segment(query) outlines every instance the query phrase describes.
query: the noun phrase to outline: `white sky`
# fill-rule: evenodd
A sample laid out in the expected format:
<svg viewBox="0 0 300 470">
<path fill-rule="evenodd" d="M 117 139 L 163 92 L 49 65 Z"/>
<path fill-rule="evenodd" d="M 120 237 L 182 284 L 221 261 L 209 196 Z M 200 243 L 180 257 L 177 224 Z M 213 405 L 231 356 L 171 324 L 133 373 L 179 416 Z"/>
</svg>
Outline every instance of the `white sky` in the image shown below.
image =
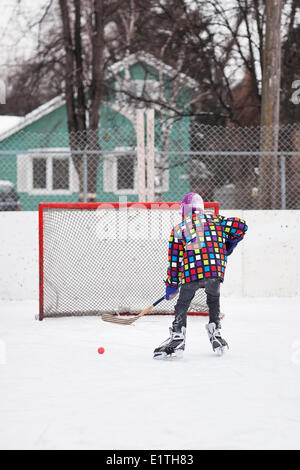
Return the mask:
<svg viewBox="0 0 300 470">
<path fill-rule="evenodd" d="M 28 25 L 41 15 L 44 8 L 50 0 L 0 0 L 0 64 L 2 77 L 6 75 L 8 68 L 18 63 L 23 59 L 27 58 L 31 55 L 36 43 L 37 32 L 37 28 L 30 30 Z"/>
</svg>

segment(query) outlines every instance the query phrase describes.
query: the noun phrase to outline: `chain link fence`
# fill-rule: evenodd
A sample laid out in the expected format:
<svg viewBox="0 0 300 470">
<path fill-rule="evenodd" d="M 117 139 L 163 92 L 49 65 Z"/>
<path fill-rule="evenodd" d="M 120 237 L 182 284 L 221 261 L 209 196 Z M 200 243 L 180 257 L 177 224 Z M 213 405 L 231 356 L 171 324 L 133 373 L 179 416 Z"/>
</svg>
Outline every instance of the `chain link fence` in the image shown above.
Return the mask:
<svg viewBox="0 0 300 470">
<path fill-rule="evenodd" d="M 189 191 L 198 192 L 207 201 L 219 200 L 221 209 L 300 209 L 300 126 L 294 123 L 271 131 L 257 127 L 213 126 L 197 124 L 187 118 L 167 120 L 158 115 L 155 120 L 154 139 L 154 148 L 150 149 L 146 131 L 142 157 L 137 140 L 136 124 L 130 123 L 102 128 L 97 132 L 73 133 L 52 131 L 40 133 L 24 130 L 0 137 L 0 210 L 37 210 L 39 202 L 73 202 L 82 201 L 117 202 L 121 196 L 130 201 L 139 201 L 139 183 L 142 168 L 146 189 L 153 183 L 154 193 L 151 198 L 157 201 L 178 201 Z M 147 172 L 150 152 L 154 153 L 154 173 Z M 278 131 L 278 147 L 275 153 L 269 149 L 274 138 Z M 139 165 L 140 159 L 144 157 L 144 165 Z"/>
</svg>

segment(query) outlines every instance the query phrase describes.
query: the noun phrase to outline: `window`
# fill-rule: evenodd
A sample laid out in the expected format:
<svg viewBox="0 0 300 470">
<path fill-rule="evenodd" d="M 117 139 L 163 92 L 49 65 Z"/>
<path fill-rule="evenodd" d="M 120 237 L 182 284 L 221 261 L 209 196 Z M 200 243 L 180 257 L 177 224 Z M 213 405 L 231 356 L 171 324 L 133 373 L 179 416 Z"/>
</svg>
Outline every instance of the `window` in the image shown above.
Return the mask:
<svg viewBox="0 0 300 470">
<path fill-rule="evenodd" d="M 70 194 L 79 190 L 78 176 L 72 161 L 71 156 L 67 153 L 68 149 L 41 149 L 41 151 L 34 150 L 33 154 L 18 155 L 18 191 L 22 192 L 26 192 L 30 194 Z"/>
<path fill-rule="evenodd" d="M 119 195 L 137 194 L 137 162 L 135 150 L 129 147 L 119 147 L 115 149 L 115 152 L 104 156 L 104 164 L 103 187 L 104 192 L 112 192 Z"/>
<path fill-rule="evenodd" d="M 52 161 L 52 186 L 53 190 L 69 190 L 70 182 L 70 174 L 69 169 L 70 163 L 69 158 L 60 159 L 58 158 L 53 158 Z"/>
<path fill-rule="evenodd" d="M 46 158 L 33 158 L 32 164 L 33 166 L 33 189 L 46 189 L 47 187 L 47 162 Z"/>
<path fill-rule="evenodd" d="M 103 192 L 111 192 L 118 195 L 123 195 L 138 194 L 137 167 L 137 158 L 135 149 L 128 147 L 117 147 L 113 153 L 104 156 L 103 177 Z M 168 161 L 164 162 L 162 157 L 157 152 L 155 164 L 155 192 L 158 193 L 169 191 L 169 176 Z"/>
<path fill-rule="evenodd" d="M 134 159 L 132 155 L 126 155 L 122 156 L 117 156 L 117 190 L 134 190 L 135 168 L 135 164 Z"/>
</svg>

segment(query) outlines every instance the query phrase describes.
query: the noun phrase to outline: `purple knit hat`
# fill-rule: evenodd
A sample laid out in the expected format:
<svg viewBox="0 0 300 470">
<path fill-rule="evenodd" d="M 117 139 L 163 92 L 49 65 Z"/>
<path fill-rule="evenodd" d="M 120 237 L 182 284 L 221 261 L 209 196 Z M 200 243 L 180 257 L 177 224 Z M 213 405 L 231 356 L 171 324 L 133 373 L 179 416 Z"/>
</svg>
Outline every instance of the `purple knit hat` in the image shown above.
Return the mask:
<svg viewBox="0 0 300 470">
<path fill-rule="evenodd" d="M 190 212 L 194 211 L 198 211 L 203 214 L 204 212 L 204 205 L 202 197 L 199 194 L 191 192 L 184 196 L 184 197 L 181 202 L 181 209 L 182 215 L 183 217 L 189 213 Z"/>
</svg>

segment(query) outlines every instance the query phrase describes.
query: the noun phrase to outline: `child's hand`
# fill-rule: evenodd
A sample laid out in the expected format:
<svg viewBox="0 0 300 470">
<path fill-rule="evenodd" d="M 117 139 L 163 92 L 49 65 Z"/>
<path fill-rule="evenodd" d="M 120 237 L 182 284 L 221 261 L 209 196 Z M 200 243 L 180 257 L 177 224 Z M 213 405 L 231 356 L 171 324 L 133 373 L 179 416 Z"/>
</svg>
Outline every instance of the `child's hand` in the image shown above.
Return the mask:
<svg viewBox="0 0 300 470">
<path fill-rule="evenodd" d="M 166 300 L 172 300 L 178 293 L 178 288 L 173 287 L 169 286 L 166 286 Z"/>
<path fill-rule="evenodd" d="M 226 246 L 227 256 L 231 255 L 233 251 L 236 247 L 238 243 L 241 240 L 237 239 L 228 239 L 226 242 Z"/>
</svg>

